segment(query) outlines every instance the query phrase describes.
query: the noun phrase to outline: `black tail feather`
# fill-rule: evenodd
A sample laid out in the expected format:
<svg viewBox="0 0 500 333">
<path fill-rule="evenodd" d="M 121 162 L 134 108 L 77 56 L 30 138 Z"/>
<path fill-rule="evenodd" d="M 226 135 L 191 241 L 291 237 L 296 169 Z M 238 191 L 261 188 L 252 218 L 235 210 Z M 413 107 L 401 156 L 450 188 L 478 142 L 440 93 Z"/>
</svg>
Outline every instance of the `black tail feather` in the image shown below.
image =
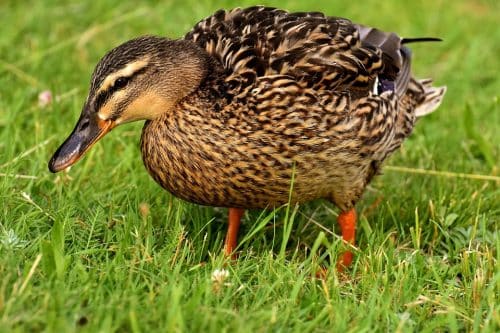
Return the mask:
<svg viewBox="0 0 500 333">
<path fill-rule="evenodd" d="M 442 40 L 443 39 L 432 37 L 425 37 L 421 38 L 402 38 L 401 43 L 404 44 L 412 43 L 417 42 L 441 42 Z"/>
</svg>

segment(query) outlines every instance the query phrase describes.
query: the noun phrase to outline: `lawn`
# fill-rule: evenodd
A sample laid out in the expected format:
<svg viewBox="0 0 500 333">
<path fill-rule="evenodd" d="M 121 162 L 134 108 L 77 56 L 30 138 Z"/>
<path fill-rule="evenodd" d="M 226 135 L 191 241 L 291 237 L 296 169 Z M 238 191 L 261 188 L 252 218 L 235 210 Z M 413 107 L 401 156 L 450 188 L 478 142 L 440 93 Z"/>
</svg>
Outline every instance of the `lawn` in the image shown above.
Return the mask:
<svg viewBox="0 0 500 333">
<path fill-rule="evenodd" d="M 226 209 L 190 205 L 166 193 L 149 178 L 142 164 L 138 145 L 142 123 L 118 127 L 68 172 L 54 175 L 47 170 L 47 160 L 72 129 L 86 97 L 90 75 L 95 64 L 106 51 L 124 41 L 144 33 L 181 37 L 191 26 L 220 7 L 248 6 L 251 1 L 150 1 L 137 4 L 121 1 L 25 1 L 3 0 L 0 7 L 0 204 L 0 332 L 256 332 L 279 331 L 322 332 L 351 331 L 493 332 L 500 330 L 500 271 L 498 267 L 500 206 L 499 176 L 500 108 L 500 30 L 498 26 L 499 2 L 494 0 L 352 1 L 284 1 L 264 2 L 295 11 L 322 11 L 411 37 L 440 36 L 444 42 L 412 44 L 415 71 L 420 78 L 432 76 L 439 85 L 448 85 L 447 96 L 438 111 L 420 121 L 410 139 L 387 162 L 384 174 L 374 180 L 357 207 L 360 218 L 354 267 L 344 274 L 335 273 L 335 257 L 342 247 L 335 221 L 338 210 L 324 200 L 271 211 L 247 211 L 240 235 L 240 256 L 235 262 L 227 263 L 221 253 L 226 226 Z M 37 95 L 47 89 L 55 95 L 51 105 L 40 106 Z M 314 278 L 319 267 L 332 267 L 325 279 Z M 230 275 L 212 279 L 214 270 L 225 268 Z"/>
</svg>

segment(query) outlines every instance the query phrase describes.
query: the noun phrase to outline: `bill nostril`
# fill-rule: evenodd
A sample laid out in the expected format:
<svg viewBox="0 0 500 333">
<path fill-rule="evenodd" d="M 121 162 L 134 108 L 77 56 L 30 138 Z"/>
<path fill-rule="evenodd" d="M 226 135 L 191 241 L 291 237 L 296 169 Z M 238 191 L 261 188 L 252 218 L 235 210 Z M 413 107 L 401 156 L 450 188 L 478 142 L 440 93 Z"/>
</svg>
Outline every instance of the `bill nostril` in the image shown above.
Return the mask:
<svg viewBox="0 0 500 333">
<path fill-rule="evenodd" d="M 89 125 L 89 121 L 87 120 L 83 122 L 80 127 L 80 130 L 85 130 Z"/>
</svg>

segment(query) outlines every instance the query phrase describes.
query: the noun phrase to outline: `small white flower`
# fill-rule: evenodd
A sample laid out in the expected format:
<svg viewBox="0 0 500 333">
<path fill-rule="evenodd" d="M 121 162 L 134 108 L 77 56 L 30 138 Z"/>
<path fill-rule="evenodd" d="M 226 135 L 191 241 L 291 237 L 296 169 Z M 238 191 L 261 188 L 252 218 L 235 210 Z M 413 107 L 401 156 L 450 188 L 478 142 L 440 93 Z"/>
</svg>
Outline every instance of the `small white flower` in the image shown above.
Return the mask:
<svg viewBox="0 0 500 333">
<path fill-rule="evenodd" d="M 224 287 L 228 287 L 232 285 L 232 283 L 230 282 L 225 282 L 227 278 L 228 278 L 230 274 L 228 270 L 224 269 L 215 269 L 212 273 L 211 278 L 213 291 L 218 294 Z"/>
<path fill-rule="evenodd" d="M 214 283 L 218 283 L 221 284 L 228 278 L 230 274 L 228 270 L 224 269 L 215 269 L 212 273 L 211 279 Z"/>
</svg>

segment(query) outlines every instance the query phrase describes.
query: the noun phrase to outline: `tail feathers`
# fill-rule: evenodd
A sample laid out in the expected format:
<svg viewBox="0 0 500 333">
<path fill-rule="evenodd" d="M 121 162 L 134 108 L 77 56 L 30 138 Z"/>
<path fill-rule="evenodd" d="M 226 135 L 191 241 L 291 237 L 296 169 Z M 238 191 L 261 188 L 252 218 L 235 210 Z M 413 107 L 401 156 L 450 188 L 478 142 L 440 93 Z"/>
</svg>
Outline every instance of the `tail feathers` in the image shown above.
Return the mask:
<svg viewBox="0 0 500 333">
<path fill-rule="evenodd" d="M 438 108 L 441 103 L 446 92 L 446 86 L 438 87 L 433 87 L 431 78 L 418 81 L 422 86 L 424 90 L 424 95 L 422 96 L 422 100 L 418 105 L 415 110 L 415 117 L 419 118 L 431 113 Z"/>
<path fill-rule="evenodd" d="M 419 38 L 403 38 L 401 42 L 402 44 L 406 44 L 418 42 L 441 42 L 442 40 L 443 39 L 432 37 L 423 37 Z"/>
</svg>

